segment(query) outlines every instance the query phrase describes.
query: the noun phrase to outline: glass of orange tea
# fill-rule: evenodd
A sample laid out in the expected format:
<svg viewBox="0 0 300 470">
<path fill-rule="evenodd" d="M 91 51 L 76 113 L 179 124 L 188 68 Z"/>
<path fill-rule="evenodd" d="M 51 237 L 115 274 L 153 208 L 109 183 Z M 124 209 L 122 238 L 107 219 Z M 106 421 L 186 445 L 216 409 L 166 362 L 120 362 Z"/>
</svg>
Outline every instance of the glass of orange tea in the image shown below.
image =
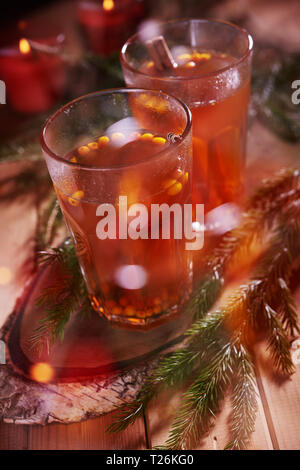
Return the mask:
<svg viewBox="0 0 300 470">
<path fill-rule="evenodd" d="M 170 229 L 162 234 L 162 215 L 158 210 L 162 207 L 177 207 L 179 215 L 176 219 L 178 225 L 184 220 L 183 207 L 192 203 L 192 188 L 191 179 L 192 157 L 191 115 L 187 106 L 179 100 L 162 92 L 136 89 L 117 89 L 98 92 L 81 97 L 59 109 L 45 124 L 42 131 L 42 148 L 60 205 L 71 235 L 93 308 L 102 316 L 119 326 L 147 329 L 173 318 L 180 312 L 191 290 L 192 276 L 192 262 L 183 237 L 173 236 L 177 229 L 170 210 L 169 225 Z M 158 209 L 154 218 L 152 206 Z"/>
<path fill-rule="evenodd" d="M 243 180 L 247 126 L 247 115 L 250 90 L 250 81 L 252 46 L 252 38 L 245 30 L 226 22 L 201 19 L 192 19 L 149 26 L 128 40 L 121 50 L 121 62 L 127 87 L 137 86 L 145 88 L 162 90 L 180 98 L 190 107 L 193 119 L 193 203 L 204 203 L 206 213 L 220 206 L 226 210 L 231 206 L 238 207 L 243 193 Z"/>
</svg>

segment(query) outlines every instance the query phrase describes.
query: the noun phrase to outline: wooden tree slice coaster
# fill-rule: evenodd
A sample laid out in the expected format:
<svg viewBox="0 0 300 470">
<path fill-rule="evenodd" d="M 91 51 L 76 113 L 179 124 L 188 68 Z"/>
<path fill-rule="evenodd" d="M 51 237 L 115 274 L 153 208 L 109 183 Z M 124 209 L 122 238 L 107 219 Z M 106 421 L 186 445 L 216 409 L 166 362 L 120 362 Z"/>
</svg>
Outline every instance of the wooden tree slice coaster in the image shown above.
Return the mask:
<svg viewBox="0 0 300 470">
<path fill-rule="evenodd" d="M 98 416 L 111 411 L 121 404 L 133 400 L 161 352 L 171 348 L 182 340 L 182 335 L 190 323 L 191 319 L 183 315 L 150 331 L 139 331 L 113 327 L 110 323 L 95 313 L 88 318 L 75 314 L 66 329 L 64 341 L 55 343 L 49 354 L 46 350 L 41 353 L 32 349 L 30 338 L 34 329 L 45 315 L 42 309 L 37 307 L 36 300 L 49 280 L 49 271 L 47 267 L 41 269 L 26 289 L 22 297 L 0 331 L 0 338 L 6 342 L 7 364 L 0 366 L 0 421 L 24 424 L 46 424 L 52 422 L 71 423 Z M 48 363 L 53 373 L 52 383 L 41 383 L 33 380 L 34 366 L 39 363 Z"/>
</svg>

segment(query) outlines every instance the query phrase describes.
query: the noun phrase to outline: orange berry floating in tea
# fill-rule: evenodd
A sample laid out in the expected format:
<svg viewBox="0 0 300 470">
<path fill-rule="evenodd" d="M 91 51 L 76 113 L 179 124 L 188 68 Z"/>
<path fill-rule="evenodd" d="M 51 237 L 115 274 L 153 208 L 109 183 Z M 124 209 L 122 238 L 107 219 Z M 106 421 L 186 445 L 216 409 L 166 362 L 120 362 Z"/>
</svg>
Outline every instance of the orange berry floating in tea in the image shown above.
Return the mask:
<svg viewBox="0 0 300 470">
<path fill-rule="evenodd" d="M 159 90 L 179 98 L 190 107 L 193 121 L 193 204 L 205 204 L 205 213 L 210 212 L 220 206 L 237 210 L 243 198 L 243 190 L 248 106 L 250 91 L 251 63 L 253 48 L 253 39 L 246 30 L 227 21 L 197 18 L 145 25 L 122 46 L 121 53 L 121 63 L 126 85 L 130 87 L 141 87 L 153 90 Z M 214 228 L 206 229 L 206 235 L 214 235 Z M 217 222 L 223 225 L 222 219 Z"/>
<path fill-rule="evenodd" d="M 181 313 L 191 291 L 193 270 L 191 250 L 201 249 L 201 235 L 193 228 L 192 199 L 192 153 L 191 116 L 188 107 L 178 99 L 159 91 L 123 88 L 92 93 L 79 98 L 60 108 L 44 125 L 41 142 L 47 165 L 67 224 L 69 228 L 78 260 L 93 308 L 101 315 L 118 326 L 139 328 L 143 330 L 155 327 Z"/>
<path fill-rule="evenodd" d="M 174 143 L 168 135 L 158 134 L 150 129 L 123 129 L 98 136 L 74 149 L 64 157 L 75 165 L 112 171 L 125 167 L 120 179 L 111 178 L 109 188 L 104 192 L 107 196 L 107 200 L 99 200 L 100 187 L 95 187 L 94 198 L 86 197 L 83 187 L 73 178 L 62 177 L 55 186 L 63 213 L 73 238 L 76 251 L 87 285 L 92 305 L 97 312 L 111 320 L 129 326 L 143 326 L 164 320 L 176 315 L 189 296 L 191 284 L 191 273 L 189 252 L 185 250 L 185 239 L 174 239 L 172 225 L 169 239 L 151 239 L 151 216 L 146 223 L 146 227 L 138 227 L 149 235 L 146 239 L 134 239 L 122 236 L 120 224 L 120 196 L 126 196 L 128 208 L 133 204 L 139 203 L 150 209 L 151 204 L 181 204 L 191 203 L 190 160 L 179 154 L 162 161 L 160 165 L 153 166 L 153 175 L 141 164 L 151 157 L 155 159 L 161 151 L 173 151 Z M 96 229 L 100 219 L 97 215 L 98 204 L 112 202 L 116 210 L 116 234 L 115 239 L 108 238 L 99 240 Z M 139 100 L 135 104 L 135 112 L 139 112 Z"/>
<path fill-rule="evenodd" d="M 223 99 L 222 96 L 218 96 L 218 86 L 209 76 L 234 64 L 235 60 L 230 54 L 207 51 L 189 50 L 185 46 L 185 51 L 173 55 L 177 67 L 163 71 L 156 68 L 154 61 L 147 61 L 140 67 L 139 71 L 149 76 L 150 83 L 149 88 L 160 88 L 184 99 L 191 109 L 193 121 L 193 203 L 205 203 L 205 210 L 208 211 L 222 204 L 229 202 L 240 202 L 243 188 L 243 174 L 245 154 L 245 145 L 247 122 L 247 109 L 250 92 L 250 78 L 244 83 Z M 227 84 L 234 88 L 234 82 L 239 80 L 238 73 L 234 71 L 226 78 L 233 83 Z M 180 85 L 175 89 L 171 89 L 173 78 L 181 79 Z M 140 77 L 137 73 L 134 82 L 127 83 L 131 86 L 139 86 Z M 203 77 L 201 83 L 196 84 L 199 77 Z M 197 100 L 197 86 L 199 95 Z M 204 87 L 202 81 L 206 82 Z"/>
</svg>

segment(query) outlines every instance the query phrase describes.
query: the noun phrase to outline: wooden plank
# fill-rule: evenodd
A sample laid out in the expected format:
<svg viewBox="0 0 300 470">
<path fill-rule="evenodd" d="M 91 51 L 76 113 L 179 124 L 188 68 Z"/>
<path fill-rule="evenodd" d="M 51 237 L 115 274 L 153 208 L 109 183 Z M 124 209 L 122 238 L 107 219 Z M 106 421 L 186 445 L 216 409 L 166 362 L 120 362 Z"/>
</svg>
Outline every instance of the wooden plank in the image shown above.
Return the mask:
<svg viewBox="0 0 300 470">
<path fill-rule="evenodd" d="M 113 434 L 106 433 L 106 429 L 113 421 L 115 413 L 111 413 L 102 417 L 70 425 L 58 424 L 51 424 L 44 426 L 39 426 L 35 425 L 31 426 L 0 423 L 0 450 L 24 450 L 28 449 L 33 450 L 87 450 L 116 449 L 120 450 L 125 449 L 137 449 L 141 450 L 146 448 L 146 438 L 144 420 L 140 419 L 131 427 L 123 433 Z"/>
<path fill-rule="evenodd" d="M 25 197 L 17 199 L 10 203 L 4 203 L 0 204 L 1 217 L 0 232 L 0 244 L 1 248 L 0 259 L 0 267 L 6 269 L 8 274 L 6 278 L 1 280 L 0 285 L 0 296 L 1 300 L 0 309 L 0 328 L 11 311 L 17 298 L 21 293 L 24 287 L 24 283 L 32 267 L 31 257 L 33 252 L 34 242 L 33 236 L 36 222 L 36 210 L 32 202 L 32 196 L 29 195 Z M 27 449 L 28 443 L 28 426 L 17 426 L 0 423 L 0 450 L 9 449 L 13 450 L 18 449 Z M 27 163 L 12 163 L 7 165 L 1 164 L 1 179 L 18 173 L 21 169 L 26 167 Z"/>
<path fill-rule="evenodd" d="M 260 378 L 262 394 L 265 397 L 263 401 L 270 424 L 269 426 L 274 436 L 275 446 L 282 450 L 298 450 L 300 446 L 300 364 L 296 364 L 296 373 L 290 378 L 284 379 L 274 372 L 273 366 L 266 348 L 266 343 L 261 343 L 256 349 L 256 355 L 257 367 Z M 300 315 L 300 289 L 298 289 L 295 295 L 296 304 Z"/>
<path fill-rule="evenodd" d="M 0 328 L 8 315 L 12 310 L 16 300 L 23 290 L 26 282 L 33 268 L 32 258 L 35 244 L 34 234 L 37 217 L 36 209 L 33 203 L 33 196 L 27 195 L 10 202 L 4 202 L 0 204 L 1 221 L 0 228 L 0 244 L 1 248 L 0 257 L 0 269 L 5 269 L 8 273 L 6 277 L 0 279 L 0 295 L 1 299 L 0 310 Z M 26 167 L 26 165 L 18 164 L 11 164 L 5 165 L 1 164 L 1 177 L 12 175 Z"/>
<path fill-rule="evenodd" d="M 27 450 L 28 446 L 28 426 L 21 425 L 19 426 L 2 423 L 0 423 L 0 450 Z"/>
<path fill-rule="evenodd" d="M 259 370 L 261 374 L 261 382 L 266 399 L 265 406 L 269 415 L 269 420 L 274 431 L 273 433 L 276 437 L 276 447 L 282 450 L 298 450 L 300 447 L 300 428 L 299 424 L 300 420 L 300 369 L 298 365 L 296 373 L 291 379 L 281 381 L 278 376 L 272 373 L 272 363 L 268 360 L 264 344 L 261 347 L 257 352 L 257 358 L 259 365 Z"/>
<path fill-rule="evenodd" d="M 146 444 L 144 420 L 140 419 L 131 427 L 123 433 L 111 434 L 106 433 L 106 429 L 113 421 L 115 413 L 111 413 L 102 417 L 74 424 L 67 425 L 61 424 L 52 424 L 44 426 L 29 426 L 28 448 L 36 450 L 62 450 L 66 449 L 79 450 L 83 449 L 86 450 L 116 449 L 120 450 L 125 449 L 137 449 L 141 450 L 146 448 Z"/>
<path fill-rule="evenodd" d="M 181 394 L 178 392 L 173 393 L 169 392 L 165 392 L 154 402 L 150 405 L 147 416 L 149 439 L 152 446 L 156 446 L 163 445 L 167 438 L 175 413 L 180 401 Z M 195 449 L 202 450 L 222 450 L 230 440 L 229 427 L 229 422 L 231 410 L 229 399 L 227 397 L 221 407 L 221 411 L 218 415 L 215 424 Z M 251 442 L 248 448 L 251 450 L 255 449 L 260 450 L 272 450 L 273 447 L 266 420 L 261 400 L 258 397 L 258 411 L 255 431 L 252 436 Z"/>
</svg>

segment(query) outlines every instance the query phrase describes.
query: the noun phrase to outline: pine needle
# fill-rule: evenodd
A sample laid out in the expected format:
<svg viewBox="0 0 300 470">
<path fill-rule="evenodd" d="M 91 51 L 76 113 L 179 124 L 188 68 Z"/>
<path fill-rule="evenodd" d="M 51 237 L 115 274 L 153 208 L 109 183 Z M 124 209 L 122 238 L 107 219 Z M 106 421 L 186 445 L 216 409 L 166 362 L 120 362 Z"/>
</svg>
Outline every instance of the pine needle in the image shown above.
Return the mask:
<svg viewBox="0 0 300 470">
<path fill-rule="evenodd" d="M 79 266 L 72 243 L 69 238 L 61 247 L 52 249 L 48 251 L 40 252 L 40 263 L 50 269 L 54 269 L 56 274 L 58 268 L 63 272 L 62 276 L 57 277 L 57 274 L 51 277 L 52 283 L 43 290 L 40 296 L 36 301 L 37 307 L 45 309 L 46 316 L 40 320 L 39 325 L 33 332 L 30 339 L 31 347 L 38 350 L 41 355 L 45 347 L 49 351 L 52 345 L 58 340 L 63 341 L 64 337 L 65 328 L 70 319 L 73 314 L 79 313 L 83 315 L 92 310 L 89 301 L 84 281 Z"/>
<path fill-rule="evenodd" d="M 232 415 L 229 423 L 232 439 L 227 448 L 237 449 L 246 447 L 254 428 L 257 407 L 255 387 L 255 377 L 250 350 L 256 332 L 265 334 L 271 359 L 277 372 L 286 375 L 292 374 L 294 369 L 290 353 L 290 336 L 299 333 L 295 305 L 289 284 L 293 263 L 299 252 L 300 226 L 300 176 L 298 170 L 287 170 L 281 173 L 273 180 L 267 180 L 249 201 L 240 226 L 225 235 L 220 245 L 208 258 L 204 277 L 199 279 L 186 308 L 194 313 L 194 322 L 187 331 L 183 345 L 173 352 L 160 358 L 142 387 L 136 399 L 119 408 L 116 420 L 109 428 L 110 433 L 124 430 L 146 411 L 148 404 L 164 389 L 177 387 L 183 384 L 187 386 L 165 445 L 167 449 L 184 449 L 197 445 L 214 423 L 216 415 L 220 409 L 225 393 L 230 393 L 232 405 Z M 49 287 L 42 294 L 40 301 L 48 314 L 35 333 L 36 345 L 45 333 L 52 344 L 59 336 L 62 340 L 65 326 L 74 312 L 88 302 L 87 295 L 73 247 L 70 243 L 65 246 L 47 251 L 41 254 L 43 261 L 54 266 L 59 264 L 66 274 L 64 282 Z M 227 271 L 233 261 L 237 261 L 242 252 L 250 252 L 252 243 L 257 239 L 268 244 L 261 256 L 248 283 L 235 290 L 217 310 L 213 311 L 213 306 L 226 283 Z"/>
</svg>

